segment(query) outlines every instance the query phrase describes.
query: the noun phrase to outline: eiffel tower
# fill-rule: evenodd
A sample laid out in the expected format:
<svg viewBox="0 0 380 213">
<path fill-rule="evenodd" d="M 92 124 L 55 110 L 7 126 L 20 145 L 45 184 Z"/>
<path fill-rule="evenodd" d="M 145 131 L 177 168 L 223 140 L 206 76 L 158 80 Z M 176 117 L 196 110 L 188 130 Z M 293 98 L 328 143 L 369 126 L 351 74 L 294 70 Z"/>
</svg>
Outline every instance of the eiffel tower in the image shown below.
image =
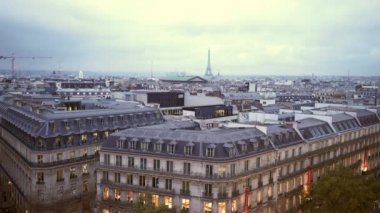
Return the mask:
<svg viewBox="0 0 380 213">
<path fill-rule="evenodd" d="M 210 56 L 210 48 L 208 51 L 208 62 L 206 70 L 204 77 L 209 78 L 213 77 L 212 70 L 211 71 Z"/>
</svg>

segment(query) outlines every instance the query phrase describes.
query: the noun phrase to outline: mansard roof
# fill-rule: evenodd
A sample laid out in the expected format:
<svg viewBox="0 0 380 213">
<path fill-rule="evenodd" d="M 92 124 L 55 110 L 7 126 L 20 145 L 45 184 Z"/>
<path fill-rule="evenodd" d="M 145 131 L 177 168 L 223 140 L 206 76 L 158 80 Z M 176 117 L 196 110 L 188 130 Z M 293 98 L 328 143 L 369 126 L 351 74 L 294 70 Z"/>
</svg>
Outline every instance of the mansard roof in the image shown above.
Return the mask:
<svg viewBox="0 0 380 213">
<path fill-rule="evenodd" d="M 345 113 L 338 113 L 340 114 L 335 114 L 331 115 L 332 119 L 332 124 L 336 132 L 341 132 L 350 130 L 355 129 L 360 127 L 360 126 L 356 119 L 352 116 Z"/>
<path fill-rule="evenodd" d="M 318 119 L 312 118 L 306 118 L 297 121 L 297 126 L 304 139 L 306 139 L 306 140 L 319 138 L 335 134 L 333 130 L 327 122 Z"/>
<path fill-rule="evenodd" d="M 82 110 L 70 111 L 46 110 L 41 113 L 34 112 L 29 109 L 2 102 L 0 105 L 0 111 L 2 119 L 19 128 L 34 137 L 52 137 L 60 135 L 64 135 L 79 134 L 88 132 L 114 130 L 147 125 L 159 124 L 163 122 L 164 120 L 159 110 L 151 107 L 142 107 L 134 105 L 129 108 L 116 107 L 110 108 L 101 108 Z"/>
<path fill-rule="evenodd" d="M 196 130 L 188 130 L 180 129 L 170 130 L 163 128 L 142 127 L 138 128 L 132 128 L 117 132 L 111 135 L 110 140 L 101 146 L 104 151 L 108 149 L 113 150 L 118 149 L 122 151 L 134 152 L 138 153 L 145 152 L 152 154 L 167 156 L 169 154 L 167 151 L 167 147 L 175 141 L 175 152 L 173 156 L 181 157 L 202 158 L 208 158 L 216 160 L 221 159 L 225 159 L 239 157 L 243 157 L 250 154 L 255 154 L 264 152 L 275 149 L 264 133 L 255 128 L 239 129 L 229 129 L 207 130 L 202 131 Z M 147 151 L 142 150 L 139 144 L 144 143 L 145 139 L 150 139 L 149 147 Z M 128 143 L 134 140 L 138 143 L 136 149 L 129 149 Z M 184 148 L 190 144 L 192 147 L 192 152 L 190 155 L 186 155 Z M 155 151 L 153 144 L 160 143 L 162 146 L 162 152 Z M 214 156 L 210 158 L 207 154 L 208 147 L 214 149 Z M 122 143 L 121 147 L 118 148 L 117 143 Z"/>
</svg>

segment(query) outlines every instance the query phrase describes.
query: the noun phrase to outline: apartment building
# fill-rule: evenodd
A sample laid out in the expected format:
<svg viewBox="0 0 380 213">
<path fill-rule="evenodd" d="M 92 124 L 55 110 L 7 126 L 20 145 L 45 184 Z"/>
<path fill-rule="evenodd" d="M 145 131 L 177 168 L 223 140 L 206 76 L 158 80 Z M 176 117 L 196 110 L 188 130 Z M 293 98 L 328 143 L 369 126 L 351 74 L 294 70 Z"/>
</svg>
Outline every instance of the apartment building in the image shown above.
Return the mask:
<svg viewBox="0 0 380 213">
<path fill-rule="evenodd" d="M 121 102 L 110 100 L 85 100 L 77 102 L 73 105 L 78 106 L 77 110 L 68 111 L 67 107 L 70 101 L 57 99 L 50 96 L 2 96 L 0 103 L 0 150 L 1 154 L 0 181 L 1 187 L 6 191 L 13 206 L 11 212 L 92 212 L 96 193 L 96 175 L 95 166 L 99 160 L 99 148 L 102 143 L 107 143 L 110 133 L 132 127 L 163 123 L 163 119 L 159 110 L 125 102 Z"/>
<path fill-rule="evenodd" d="M 249 128 L 202 130 L 166 129 L 163 125 L 128 129 L 111 135 L 108 143 L 104 144 L 100 151 L 100 163 L 97 175 L 97 202 L 99 212 L 131 212 L 138 197 L 151 193 L 153 205 L 165 204 L 175 212 L 202 212 L 206 213 L 247 212 L 286 212 L 298 206 L 301 202 L 300 191 L 309 189 L 311 184 L 317 181 L 324 172 L 340 164 L 369 175 L 379 175 L 380 163 L 380 132 L 379 109 L 356 109 L 352 108 L 326 113 L 326 109 L 314 109 L 314 114 L 309 111 L 295 121 L 282 125 L 263 125 Z"/>
</svg>

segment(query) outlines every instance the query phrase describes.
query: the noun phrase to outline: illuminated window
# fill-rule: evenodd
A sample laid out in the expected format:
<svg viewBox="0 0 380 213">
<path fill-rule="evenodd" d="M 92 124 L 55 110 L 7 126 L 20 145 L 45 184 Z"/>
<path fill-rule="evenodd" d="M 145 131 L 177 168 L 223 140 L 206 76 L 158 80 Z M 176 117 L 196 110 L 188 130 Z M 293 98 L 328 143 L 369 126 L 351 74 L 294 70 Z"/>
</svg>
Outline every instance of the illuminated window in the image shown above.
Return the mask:
<svg viewBox="0 0 380 213">
<path fill-rule="evenodd" d="M 172 197 L 166 196 L 164 198 L 164 203 L 170 210 L 172 208 L 173 204 L 173 202 Z"/>
<path fill-rule="evenodd" d="M 127 201 L 129 202 L 133 202 L 133 192 L 129 191 L 128 190 L 126 197 L 127 195 Z"/>
<path fill-rule="evenodd" d="M 87 143 L 87 135 L 83 134 L 82 136 L 81 134 L 81 139 L 82 143 L 85 143 L 83 144 Z"/>
<path fill-rule="evenodd" d="M 115 189 L 114 193 L 114 197 L 116 201 L 120 201 L 120 196 L 121 198 L 120 191 L 119 189 Z"/>
<path fill-rule="evenodd" d="M 110 213 L 108 209 L 103 209 L 102 213 Z"/>
<path fill-rule="evenodd" d="M 219 202 L 218 205 L 218 213 L 226 213 L 226 203 L 224 202 Z"/>
<path fill-rule="evenodd" d="M 272 198 L 273 194 L 272 196 L 273 192 L 273 190 L 272 186 L 269 186 L 268 189 L 268 193 L 267 191 L 268 197 L 268 198 Z"/>
<path fill-rule="evenodd" d="M 257 203 L 261 203 L 262 201 L 262 193 L 260 189 L 258 192 L 257 190 L 257 196 L 256 194 L 257 198 Z"/>
<path fill-rule="evenodd" d="M 232 213 L 238 212 L 237 211 L 237 200 L 232 200 L 231 209 Z"/>
<path fill-rule="evenodd" d="M 110 188 L 107 187 L 103 188 L 103 197 L 102 195 L 103 199 L 104 200 L 108 200 L 109 196 L 109 189 Z"/>
<path fill-rule="evenodd" d="M 204 202 L 204 206 L 203 211 L 205 213 L 212 213 L 212 202 Z"/>
<path fill-rule="evenodd" d="M 141 192 L 139 193 L 139 197 L 142 201 L 143 200 L 144 205 L 146 203 L 145 200 L 145 193 Z"/>
<path fill-rule="evenodd" d="M 75 151 L 70 151 L 70 159 L 76 158 L 75 157 Z"/>
<path fill-rule="evenodd" d="M 189 211 L 190 207 L 190 200 L 188 199 L 182 199 L 181 205 L 181 209 L 184 211 Z"/>
<path fill-rule="evenodd" d="M 152 195 L 152 204 L 154 207 L 158 207 L 159 205 L 159 195 Z"/>
</svg>

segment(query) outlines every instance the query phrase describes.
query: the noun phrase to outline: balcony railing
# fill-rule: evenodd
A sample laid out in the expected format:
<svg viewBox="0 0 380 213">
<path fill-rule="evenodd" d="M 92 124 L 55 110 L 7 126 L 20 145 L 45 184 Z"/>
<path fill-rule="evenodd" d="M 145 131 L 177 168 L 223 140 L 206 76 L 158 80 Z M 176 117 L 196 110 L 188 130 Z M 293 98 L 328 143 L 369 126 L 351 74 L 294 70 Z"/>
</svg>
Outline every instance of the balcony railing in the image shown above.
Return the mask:
<svg viewBox="0 0 380 213">
<path fill-rule="evenodd" d="M 228 193 L 224 192 L 219 192 L 218 195 L 218 199 L 227 199 L 228 197 Z"/>
<path fill-rule="evenodd" d="M 190 190 L 181 189 L 180 192 L 181 195 L 188 195 L 189 196 L 190 194 Z"/>
<path fill-rule="evenodd" d="M 232 197 L 235 197 L 240 195 L 240 194 L 239 190 L 235 190 L 233 191 L 232 192 Z"/>
<path fill-rule="evenodd" d="M 206 198 L 212 198 L 213 196 L 212 192 L 203 192 L 203 197 Z"/>
</svg>

